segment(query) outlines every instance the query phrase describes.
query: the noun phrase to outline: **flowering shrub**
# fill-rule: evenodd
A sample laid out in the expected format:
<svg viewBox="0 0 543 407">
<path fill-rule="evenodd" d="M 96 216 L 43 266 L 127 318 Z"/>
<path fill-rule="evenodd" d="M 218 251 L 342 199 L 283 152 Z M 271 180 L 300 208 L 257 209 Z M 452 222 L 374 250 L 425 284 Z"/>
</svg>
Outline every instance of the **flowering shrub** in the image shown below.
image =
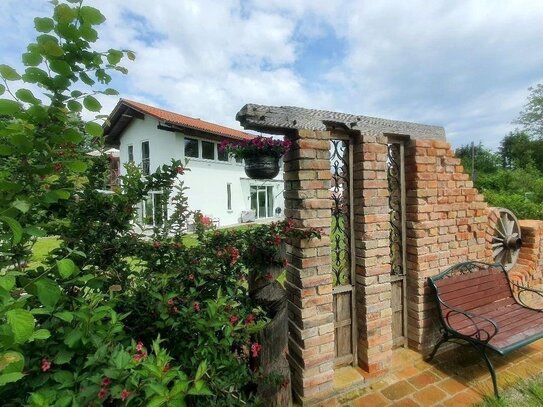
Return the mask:
<svg viewBox="0 0 543 407">
<path fill-rule="evenodd" d="M 315 230 L 304 232 L 288 222 L 241 231 L 215 231 L 207 217 L 197 216 L 201 228 L 198 247 L 184 247 L 182 235 L 191 216 L 179 177 L 186 170 L 176 160 L 145 177 L 135 165 L 127 165 L 121 188 L 110 194 L 101 194 L 108 158 L 91 159 L 83 153 L 90 143 L 100 144 L 102 128 L 97 122 L 82 123 L 76 116 L 83 108 L 97 112 L 101 108 L 93 93 L 116 94 L 112 89 L 83 91 L 82 85 L 73 90 L 69 86 L 78 79 L 90 86 L 110 83 L 109 69 L 127 71 L 118 65 L 123 56 L 133 59 L 131 51 L 95 52 L 89 45 L 98 38 L 94 28 L 106 19 L 98 10 L 70 0 L 54 1 L 54 18 L 37 18 L 34 25 L 41 34 L 22 59 L 27 68 L 23 75 L 2 64 L 0 74 L 5 83 L 21 80 L 39 84 L 33 90 L 43 88 L 52 102 L 46 107 L 25 88 L 16 85 L 15 100 L 0 98 L 0 397 L 3 406 L 191 405 L 241 405 L 255 403 L 255 382 L 260 379 L 255 369 L 255 360 L 263 350 L 255 335 L 268 323 L 268 316 L 249 297 L 247 279 L 251 269 L 271 261 L 281 265 L 279 246 L 284 239 L 319 234 Z M 151 238 L 133 232 L 137 205 L 151 191 L 162 191 L 164 202 L 174 203 L 174 213 L 152 232 Z M 49 232 L 60 236 L 61 244 L 42 264 L 28 264 L 28 256 L 35 241 Z M 9 89 L 0 84 L 0 95 Z"/>
<path fill-rule="evenodd" d="M 279 158 L 291 149 L 291 142 L 287 140 L 282 141 L 267 137 L 258 136 L 253 139 L 233 142 L 225 140 L 219 146 L 220 151 L 225 152 L 239 159 L 243 159 L 245 158 L 265 155 Z"/>
</svg>

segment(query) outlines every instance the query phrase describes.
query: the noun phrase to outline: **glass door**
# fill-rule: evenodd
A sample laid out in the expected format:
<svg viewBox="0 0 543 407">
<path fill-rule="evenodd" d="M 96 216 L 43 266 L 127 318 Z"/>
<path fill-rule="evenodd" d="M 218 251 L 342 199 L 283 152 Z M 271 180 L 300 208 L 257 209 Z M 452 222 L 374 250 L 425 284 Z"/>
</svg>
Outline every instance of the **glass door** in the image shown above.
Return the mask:
<svg viewBox="0 0 543 407">
<path fill-rule="evenodd" d="M 256 218 L 264 218 L 273 216 L 273 207 L 274 203 L 273 186 L 251 186 L 250 191 L 251 209 L 255 211 Z"/>
</svg>

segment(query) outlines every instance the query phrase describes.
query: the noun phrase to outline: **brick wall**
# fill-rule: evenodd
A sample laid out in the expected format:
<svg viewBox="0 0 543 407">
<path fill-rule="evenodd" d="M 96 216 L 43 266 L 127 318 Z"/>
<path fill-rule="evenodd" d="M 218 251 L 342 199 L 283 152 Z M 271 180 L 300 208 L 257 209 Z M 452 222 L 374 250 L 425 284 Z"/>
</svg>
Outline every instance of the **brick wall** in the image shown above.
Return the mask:
<svg viewBox="0 0 543 407">
<path fill-rule="evenodd" d="M 332 289 L 332 278 L 330 266 L 330 241 L 329 237 L 331 221 L 330 179 L 329 132 L 309 131 L 300 130 L 296 136 L 291 136 L 294 145 L 293 149 L 284 156 L 285 204 L 285 216 L 291 218 L 301 227 L 323 227 L 323 238 L 308 241 L 292 240 L 287 246 L 287 272 L 286 285 L 289 315 L 289 361 L 292 372 L 292 386 L 295 398 L 299 401 L 332 391 L 334 354 L 334 323 Z"/>
<path fill-rule="evenodd" d="M 384 135 L 364 134 L 354 138 L 353 176 L 354 196 L 354 224 L 356 267 L 356 301 L 358 332 L 358 365 L 371 374 L 383 373 L 390 367 L 392 343 L 390 293 L 391 293 L 390 278 L 391 267 L 389 235 L 390 231 L 387 174 L 387 139 Z"/>
<path fill-rule="evenodd" d="M 449 143 L 443 141 L 427 140 L 410 140 L 406 147 L 407 232 L 408 332 L 408 340 L 411 347 L 422 350 L 427 348 L 435 341 L 435 315 L 433 302 L 426 282 L 427 278 L 460 261 L 471 260 L 489 261 L 490 252 L 487 237 L 488 218 L 487 205 L 464 172 L 459 159 L 455 158 Z"/>
</svg>

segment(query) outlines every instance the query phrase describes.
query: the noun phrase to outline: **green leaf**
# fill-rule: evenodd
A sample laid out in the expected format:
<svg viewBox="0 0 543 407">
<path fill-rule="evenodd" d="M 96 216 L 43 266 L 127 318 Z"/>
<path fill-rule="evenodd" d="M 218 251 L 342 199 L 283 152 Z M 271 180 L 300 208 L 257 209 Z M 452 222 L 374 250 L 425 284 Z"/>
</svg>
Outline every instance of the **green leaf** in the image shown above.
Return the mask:
<svg viewBox="0 0 543 407">
<path fill-rule="evenodd" d="M 71 22 L 76 18 L 77 14 L 76 10 L 65 4 L 61 4 L 57 6 L 56 5 L 54 12 L 54 19 L 59 22 L 65 23 L 69 23 Z"/>
<path fill-rule="evenodd" d="M 33 94 L 30 90 L 26 89 L 20 89 L 15 92 L 16 97 L 22 101 L 23 102 L 31 103 L 32 104 L 39 104 L 40 102 Z"/>
<path fill-rule="evenodd" d="M 23 309 L 13 309 L 6 312 L 7 321 L 13 333 L 15 343 L 23 343 L 29 339 L 32 335 L 34 330 L 35 324 L 34 318 L 32 314 L 28 311 Z"/>
<path fill-rule="evenodd" d="M 0 76 L 3 78 L 8 81 L 13 81 L 21 79 L 21 76 L 11 67 L 7 65 L 3 64 L 1 65 L 0 66 Z"/>
<path fill-rule="evenodd" d="M 83 107 L 82 107 L 81 103 L 78 102 L 74 100 L 71 100 L 67 102 L 67 106 L 70 111 L 75 112 L 81 112 Z"/>
<path fill-rule="evenodd" d="M 42 44 L 43 51 L 49 56 L 54 57 L 59 57 L 63 55 L 64 54 L 64 50 L 54 41 L 48 41 Z"/>
<path fill-rule="evenodd" d="M 35 52 L 29 52 L 22 54 L 22 61 L 25 66 L 36 66 L 40 64 L 43 60 L 43 58 L 39 53 Z"/>
<path fill-rule="evenodd" d="M 53 375 L 53 379 L 59 383 L 66 384 L 72 384 L 73 382 L 73 373 L 65 370 L 60 370 L 62 371 L 55 372 Z"/>
<path fill-rule="evenodd" d="M 48 339 L 51 335 L 50 331 L 46 329 L 37 329 L 33 334 L 30 339 L 35 340 L 43 340 Z"/>
<path fill-rule="evenodd" d="M 208 361 L 204 360 L 199 365 L 196 372 L 195 379 L 196 381 L 200 379 L 205 373 L 207 370 L 207 362 Z"/>
<path fill-rule="evenodd" d="M 75 347 L 75 345 L 79 342 L 83 335 L 81 328 L 77 328 L 72 330 L 67 334 L 65 336 L 64 343 L 71 348 Z"/>
<path fill-rule="evenodd" d="M 86 40 L 90 42 L 94 42 L 98 39 L 98 35 L 97 31 L 93 29 L 91 25 L 89 24 L 83 23 L 85 24 L 82 24 L 79 30 L 82 37 Z"/>
<path fill-rule="evenodd" d="M 200 380 L 195 380 L 194 385 L 188 392 L 189 395 L 213 395 L 213 394 L 207 387 L 204 381 Z"/>
<path fill-rule="evenodd" d="M 20 106 L 18 102 L 12 100 L 6 99 L 0 99 L 0 116 L 5 115 L 10 116 L 14 114 L 19 111 L 21 107 Z"/>
<path fill-rule="evenodd" d="M 85 72 L 81 72 L 80 74 L 79 72 L 80 79 L 86 84 L 90 86 L 93 86 L 95 83 L 95 81 L 88 76 Z"/>
<path fill-rule="evenodd" d="M 87 6 L 83 6 L 80 10 L 80 18 L 86 23 L 93 25 L 98 25 L 104 22 L 106 19 L 102 13 L 98 9 L 91 7 Z"/>
<path fill-rule="evenodd" d="M 136 57 L 135 53 L 132 51 L 126 51 L 126 54 L 129 60 L 134 61 Z"/>
<path fill-rule="evenodd" d="M 119 95 L 119 92 L 117 90 L 110 88 L 106 88 L 103 93 L 106 95 L 114 96 Z"/>
<path fill-rule="evenodd" d="M 0 276 L 0 288 L 2 288 L 9 292 L 15 285 L 16 281 L 15 277 L 14 275 L 6 274 L 7 275 Z"/>
<path fill-rule="evenodd" d="M 28 202 L 17 199 L 11 203 L 11 206 L 19 210 L 20 212 L 25 213 L 29 210 L 31 205 Z"/>
<path fill-rule="evenodd" d="M 57 268 L 61 277 L 66 278 L 70 277 L 72 275 L 76 272 L 76 266 L 74 262 L 70 259 L 63 259 L 61 260 L 56 262 Z"/>
<path fill-rule="evenodd" d="M 68 142 L 77 144 L 78 143 L 83 140 L 83 136 L 80 132 L 80 131 L 74 128 L 70 128 L 68 129 L 62 133 L 62 138 L 63 142 Z"/>
<path fill-rule="evenodd" d="M 72 322 L 73 318 L 74 317 L 72 312 L 67 311 L 64 311 L 54 314 L 54 316 L 66 322 Z"/>
<path fill-rule="evenodd" d="M 9 373 L 0 375 L 0 386 L 3 386 L 8 383 L 12 383 L 17 381 L 23 378 L 24 376 L 22 373 L 18 372 L 12 372 L 14 373 Z"/>
<path fill-rule="evenodd" d="M 24 367 L 24 357 L 21 353 L 13 351 L 8 351 L 0 354 L 0 372 L 4 373 L 21 372 Z"/>
<path fill-rule="evenodd" d="M 3 95 L 5 93 L 5 89 L 6 89 L 4 85 L 0 84 L 0 95 Z"/>
<path fill-rule="evenodd" d="M 75 90 L 71 92 L 71 96 L 75 98 L 77 98 L 83 95 L 83 93 L 82 92 L 78 90 Z"/>
<path fill-rule="evenodd" d="M 59 365 L 67 363 L 71 360 L 74 354 L 74 352 L 72 351 L 68 351 L 64 349 L 61 349 L 57 354 L 53 360 L 54 363 Z"/>
<path fill-rule="evenodd" d="M 78 161 L 69 161 L 64 163 L 66 167 L 72 171 L 80 173 L 84 172 L 87 168 L 87 164 L 83 161 L 76 160 Z"/>
<path fill-rule="evenodd" d="M 49 62 L 49 66 L 51 70 L 61 75 L 68 76 L 72 74 L 72 69 L 70 65 L 66 61 L 60 60 L 53 60 Z"/>
<path fill-rule="evenodd" d="M 110 64 L 115 65 L 119 63 L 121 61 L 123 54 L 122 52 L 114 49 L 110 49 L 108 52 L 107 59 Z"/>
<path fill-rule="evenodd" d="M 103 133 L 103 131 L 102 126 L 97 123 L 93 122 L 87 122 L 85 126 L 85 131 L 90 135 L 94 137 L 100 137 Z"/>
<path fill-rule="evenodd" d="M 29 226 L 24 229 L 25 230 L 23 231 L 29 235 L 37 237 L 42 237 L 46 236 L 46 231 L 36 226 Z"/>
<path fill-rule="evenodd" d="M 37 31 L 40 32 L 46 33 L 52 31 L 54 28 L 54 22 L 52 19 L 48 18 L 40 18 L 38 17 L 34 19 L 34 24 Z"/>
<path fill-rule="evenodd" d="M 102 106 L 98 100 L 94 97 L 89 95 L 85 97 L 83 101 L 83 106 L 84 104 L 85 108 L 92 112 L 98 112 L 101 110 Z"/>
<path fill-rule="evenodd" d="M 23 74 L 23 80 L 26 82 L 31 83 L 35 83 L 42 82 L 48 77 L 47 73 L 43 70 L 39 68 L 35 67 L 30 67 L 25 70 L 25 74 Z"/>
<path fill-rule="evenodd" d="M 13 218 L 5 216 L 0 216 L 0 221 L 3 222 L 8 225 L 12 232 L 13 239 L 13 243 L 16 244 L 20 242 L 22 238 L 23 234 L 23 230 L 19 222 Z"/>
<path fill-rule="evenodd" d="M 43 305 L 48 308 L 52 308 L 56 305 L 59 300 L 61 296 L 61 292 L 58 284 L 54 281 L 50 279 L 46 278 L 42 278 L 34 283 L 35 287 L 36 286 L 38 298 Z"/>
</svg>

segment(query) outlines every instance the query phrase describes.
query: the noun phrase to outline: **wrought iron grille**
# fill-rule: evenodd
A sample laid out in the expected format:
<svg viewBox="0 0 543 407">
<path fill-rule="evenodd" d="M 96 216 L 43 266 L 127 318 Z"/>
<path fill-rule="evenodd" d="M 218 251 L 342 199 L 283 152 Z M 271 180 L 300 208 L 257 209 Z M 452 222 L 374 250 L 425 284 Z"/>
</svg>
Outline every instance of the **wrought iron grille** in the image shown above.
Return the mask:
<svg viewBox="0 0 543 407">
<path fill-rule="evenodd" d="M 392 275 L 404 275 L 403 264 L 403 258 L 402 217 L 402 188 L 401 147 L 399 143 L 388 144 L 388 157 L 387 161 L 388 167 L 387 173 L 389 196 L 390 220 L 391 227 L 390 229 L 391 271 Z"/>
<path fill-rule="evenodd" d="M 333 202 L 331 228 L 331 265 L 333 276 L 334 286 L 351 284 L 350 261 L 350 230 L 349 179 L 349 142 L 342 140 L 334 139 L 330 141 L 331 154 L 330 158 L 331 164 L 331 178 L 332 182 L 331 193 L 331 198 Z"/>
</svg>

